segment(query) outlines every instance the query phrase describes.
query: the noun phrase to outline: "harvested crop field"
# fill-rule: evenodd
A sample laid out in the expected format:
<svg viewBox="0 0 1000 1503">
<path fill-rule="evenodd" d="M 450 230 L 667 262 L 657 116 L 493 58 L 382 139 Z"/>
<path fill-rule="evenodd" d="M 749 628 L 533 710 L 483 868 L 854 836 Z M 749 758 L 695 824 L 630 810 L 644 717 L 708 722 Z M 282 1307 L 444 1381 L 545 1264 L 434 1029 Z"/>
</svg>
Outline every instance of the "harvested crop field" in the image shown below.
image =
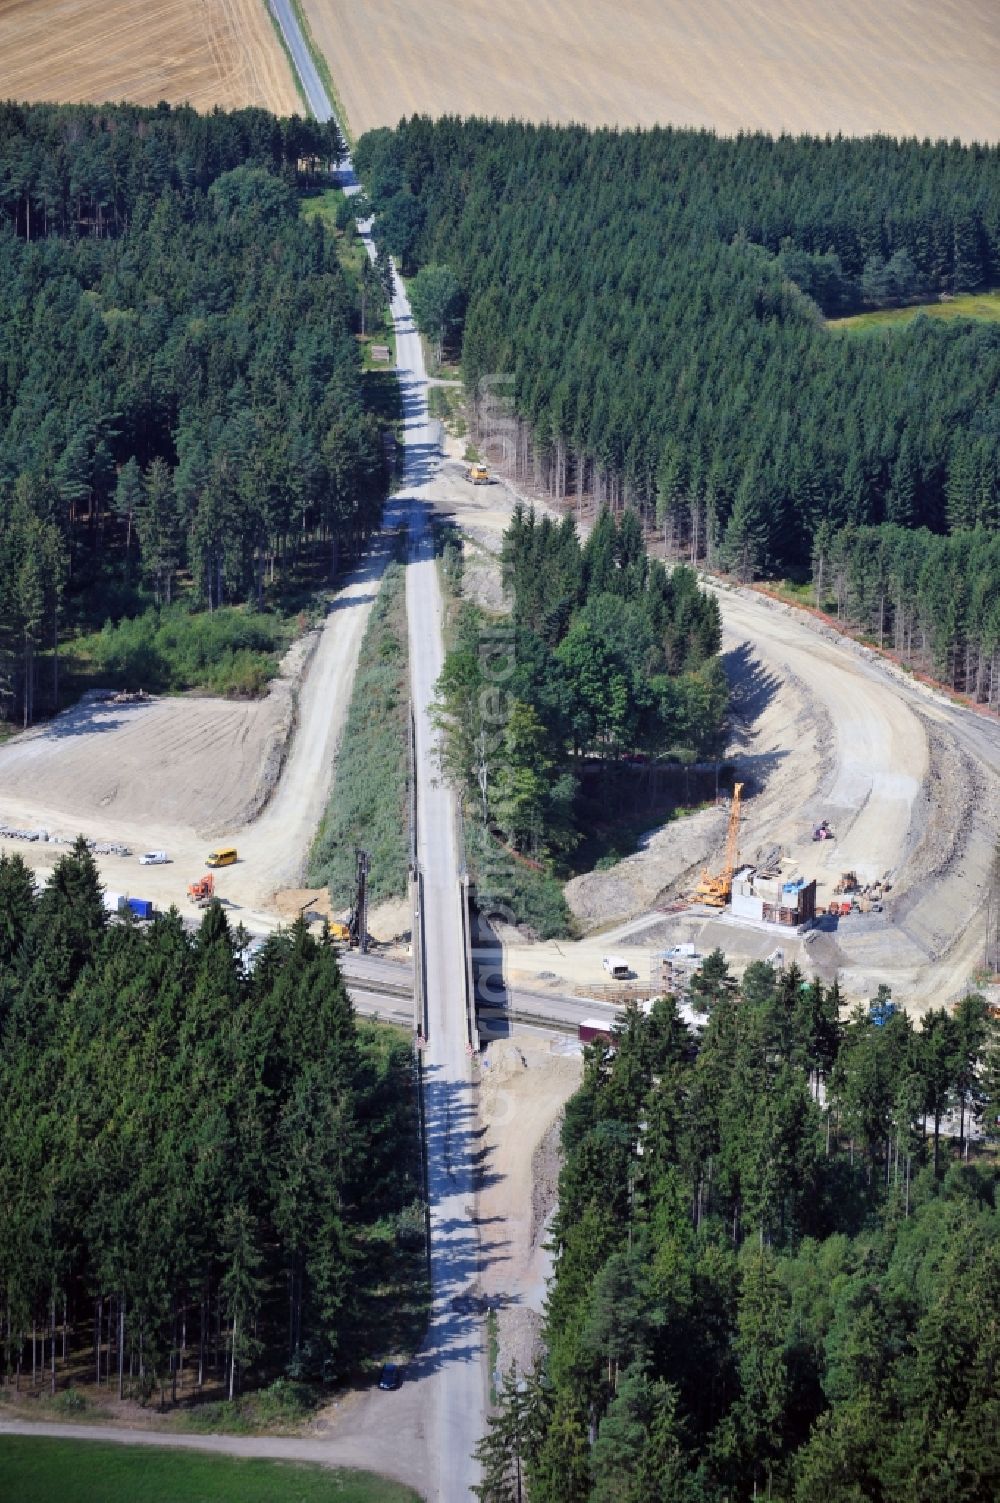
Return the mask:
<svg viewBox="0 0 1000 1503">
<path fill-rule="evenodd" d="M 695 7 L 686 0 L 582 0 L 577 6 L 553 0 L 389 0 L 375 8 L 349 0 L 302 0 L 314 38 L 326 55 L 352 130 L 360 132 L 416 112 L 525 118 L 556 123 L 705 126 L 730 134 L 744 128 L 799 133 L 894 134 L 996 141 L 1000 132 L 1000 12 L 993 0 L 888 0 L 877 7 L 855 0 L 832 6 L 825 0 L 704 0 Z"/>
<path fill-rule="evenodd" d="M 88 0 L 0 0 L 0 96 L 29 101 L 98 102 L 128 100 L 143 104 L 188 102 L 199 109 L 258 105 L 286 114 L 301 108 L 292 76 L 263 0 L 156 0 L 155 5 L 123 0 L 104 5 Z"/>
</svg>

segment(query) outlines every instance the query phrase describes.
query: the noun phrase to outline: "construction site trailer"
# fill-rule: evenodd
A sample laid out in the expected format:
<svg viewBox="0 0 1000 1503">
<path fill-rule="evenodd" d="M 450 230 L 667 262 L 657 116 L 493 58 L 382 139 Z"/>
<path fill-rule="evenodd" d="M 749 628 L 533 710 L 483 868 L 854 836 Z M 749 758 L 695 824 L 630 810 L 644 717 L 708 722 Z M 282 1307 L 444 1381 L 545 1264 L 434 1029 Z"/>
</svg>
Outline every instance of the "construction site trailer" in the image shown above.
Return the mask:
<svg viewBox="0 0 1000 1503">
<path fill-rule="evenodd" d="M 592 1043 L 599 1039 L 609 1043 L 613 1042 L 612 1030 L 613 1024 L 601 1019 L 585 1019 L 578 1024 L 578 1040 L 583 1043 Z"/>
</svg>

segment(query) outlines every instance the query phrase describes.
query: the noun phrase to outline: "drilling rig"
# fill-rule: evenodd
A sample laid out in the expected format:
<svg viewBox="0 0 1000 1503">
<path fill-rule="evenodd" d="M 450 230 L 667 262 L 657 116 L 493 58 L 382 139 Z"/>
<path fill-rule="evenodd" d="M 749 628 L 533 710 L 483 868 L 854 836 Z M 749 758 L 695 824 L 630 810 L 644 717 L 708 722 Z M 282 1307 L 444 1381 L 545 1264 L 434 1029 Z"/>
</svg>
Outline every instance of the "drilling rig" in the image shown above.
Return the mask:
<svg viewBox="0 0 1000 1503">
<path fill-rule="evenodd" d="M 356 848 L 356 882 L 355 901 L 348 920 L 348 928 L 351 945 L 356 947 L 361 954 L 367 954 L 369 938 L 367 928 L 368 906 L 367 883 L 370 866 L 370 857 L 364 850 Z"/>
</svg>

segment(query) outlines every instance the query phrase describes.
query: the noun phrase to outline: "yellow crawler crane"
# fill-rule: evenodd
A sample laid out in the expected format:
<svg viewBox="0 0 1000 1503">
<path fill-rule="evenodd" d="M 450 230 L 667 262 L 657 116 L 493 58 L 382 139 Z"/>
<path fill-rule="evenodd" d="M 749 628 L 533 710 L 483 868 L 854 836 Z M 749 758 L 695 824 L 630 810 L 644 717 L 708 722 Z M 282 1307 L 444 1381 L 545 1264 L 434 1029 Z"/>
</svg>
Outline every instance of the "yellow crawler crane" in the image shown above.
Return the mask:
<svg viewBox="0 0 1000 1503">
<path fill-rule="evenodd" d="M 734 786 L 729 819 L 724 868 L 720 875 L 712 875 L 706 867 L 693 897 L 709 906 L 720 908 L 726 907 L 731 895 L 732 881 L 737 861 L 740 818 L 743 783 L 737 782 Z"/>
</svg>

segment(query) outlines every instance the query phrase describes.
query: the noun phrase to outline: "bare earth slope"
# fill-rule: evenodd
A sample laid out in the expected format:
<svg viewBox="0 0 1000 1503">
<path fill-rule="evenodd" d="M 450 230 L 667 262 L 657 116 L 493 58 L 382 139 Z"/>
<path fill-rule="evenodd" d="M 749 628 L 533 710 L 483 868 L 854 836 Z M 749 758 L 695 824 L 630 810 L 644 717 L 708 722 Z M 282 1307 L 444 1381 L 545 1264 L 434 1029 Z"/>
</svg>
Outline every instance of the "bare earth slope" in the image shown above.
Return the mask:
<svg viewBox="0 0 1000 1503">
<path fill-rule="evenodd" d="M 301 108 L 291 74 L 262 0 L 154 0 L 153 4 L 132 0 L 113 0 L 103 5 L 91 0 L 0 0 L 0 97 L 67 102 L 98 102 L 128 100 L 144 104 L 188 102 L 200 109 L 259 105 L 286 114 Z"/>
<path fill-rule="evenodd" d="M 185 904 L 186 884 L 202 872 L 209 845 L 231 843 L 239 847 L 240 863 L 217 873 L 217 890 L 237 918 L 252 928 L 271 928 L 278 918 L 271 898 L 277 889 L 297 885 L 328 794 L 336 746 L 343 726 L 363 634 L 388 554 L 387 544 L 377 540 L 337 594 L 300 684 L 296 683 L 294 662 L 263 701 L 241 705 L 199 697 L 164 699 L 140 706 L 77 708 L 0 748 L 0 821 L 22 828 L 42 827 L 50 833 L 126 843 L 133 852 L 131 859 L 105 854 L 98 861 L 107 888 L 149 898 L 160 907 Z M 18 851 L 38 870 L 50 868 L 65 849 L 57 845 L 0 839 L 0 850 Z M 141 868 L 134 855 L 156 847 L 169 851 L 171 865 Z"/>
<path fill-rule="evenodd" d="M 566 888 L 567 899 L 589 937 L 579 944 L 528 945 L 508 934 L 505 956 L 509 981 L 535 986 L 543 973 L 556 984 L 601 982 L 601 954 L 613 945 L 626 944 L 641 983 L 649 978 L 649 953 L 682 941 L 694 941 L 702 954 L 718 943 L 737 961 L 765 957 L 779 942 L 812 973 L 839 977 L 851 1000 L 871 996 L 882 981 L 916 1011 L 963 995 L 982 956 L 983 916 L 1000 828 L 1000 728 L 994 718 L 973 714 L 945 700 L 810 616 L 760 594 L 706 580 L 718 592 L 723 616 L 724 660 L 733 690 L 732 759 L 749 788 L 740 835 L 740 854 L 749 861 L 780 849 L 784 874 L 816 877 L 819 903 L 826 908 L 840 873 L 853 868 L 863 881 L 890 874 L 893 887 L 884 914 L 829 920 L 806 942 L 714 919 L 699 910 L 667 917 L 657 905 L 689 890 L 702 864 L 718 865 L 724 844 L 726 811 L 710 809 L 650 833 L 639 853 L 613 866 L 577 877 Z M 478 489 L 466 482 L 463 468 L 452 462 L 439 475 L 435 500 L 483 550 L 496 555 L 517 492 L 506 483 Z M 829 819 L 838 839 L 816 845 L 810 835 L 819 818 Z"/>
<path fill-rule="evenodd" d="M 316 41 L 327 57 L 352 128 L 358 132 L 416 112 L 526 118 L 557 123 L 706 126 L 728 134 L 746 128 L 793 132 L 909 135 L 996 141 L 1000 132 L 1000 9 L 993 0 L 847 0 L 699 0 L 578 0 L 382 0 L 376 7 L 351 0 L 303 0 Z"/>
</svg>

